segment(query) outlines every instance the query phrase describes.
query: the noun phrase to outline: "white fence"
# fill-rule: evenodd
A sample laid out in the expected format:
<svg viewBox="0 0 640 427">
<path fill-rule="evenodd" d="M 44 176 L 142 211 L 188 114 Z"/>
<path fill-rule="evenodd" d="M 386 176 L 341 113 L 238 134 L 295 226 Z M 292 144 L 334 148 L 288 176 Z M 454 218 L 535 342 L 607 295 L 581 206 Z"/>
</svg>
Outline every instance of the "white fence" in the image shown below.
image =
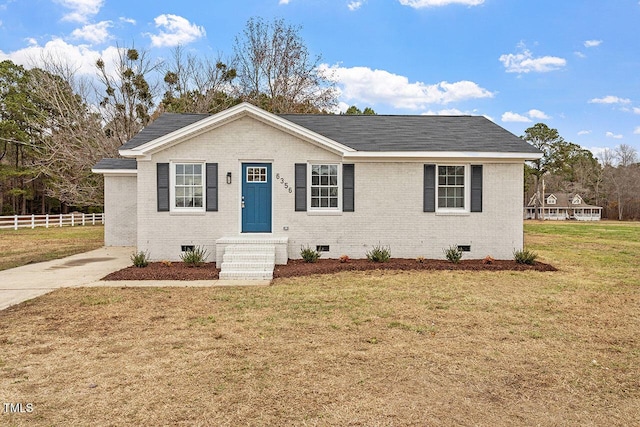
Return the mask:
<svg viewBox="0 0 640 427">
<path fill-rule="evenodd" d="M 93 214 L 71 213 L 70 214 L 54 215 L 24 215 L 0 216 L 0 229 L 10 229 L 44 227 L 80 226 L 89 225 L 104 225 L 104 213 Z"/>
</svg>

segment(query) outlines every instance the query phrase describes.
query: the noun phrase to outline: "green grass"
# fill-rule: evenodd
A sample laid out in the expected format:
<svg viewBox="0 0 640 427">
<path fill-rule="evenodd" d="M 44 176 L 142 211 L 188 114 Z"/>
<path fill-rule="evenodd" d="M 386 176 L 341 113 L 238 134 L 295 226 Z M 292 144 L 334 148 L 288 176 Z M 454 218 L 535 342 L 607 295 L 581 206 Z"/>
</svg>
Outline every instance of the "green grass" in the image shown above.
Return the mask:
<svg viewBox="0 0 640 427">
<path fill-rule="evenodd" d="M 39 227 L 32 229 L 20 229 L 16 230 L 6 229 L 0 230 L 0 270 L 11 268 L 33 263 L 52 260 L 102 247 L 104 243 L 104 226 L 77 226 L 75 227 L 61 227 L 49 228 Z"/>
<path fill-rule="evenodd" d="M 609 221 L 592 223 L 584 222 L 563 222 L 547 221 L 545 222 L 525 222 L 525 246 L 539 254 L 541 261 L 552 263 L 562 260 L 568 270 L 578 269 L 587 274 L 587 278 L 599 280 L 604 284 L 612 279 L 626 283 L 640 284 L 640 222 L 615 222 Z"/>
<path fill-rule="evenodd" d="M 640 223 L 525 223 L 525 246 L 559 269 L 555 272 L 517 271 L 448 271 L 426 272 L 370 271 L 278 279 L 268 287 L 140 288 L 66 288 L 0 312 L 0 387 L 8 401 L 36 401 L 36 415 L 7 415 L 9 425 L 100 425 L 485 425 L 508 426 L 549 425 L 637 425 L 640 418 L 639 352 L 640 262 Z"/>
</svg>

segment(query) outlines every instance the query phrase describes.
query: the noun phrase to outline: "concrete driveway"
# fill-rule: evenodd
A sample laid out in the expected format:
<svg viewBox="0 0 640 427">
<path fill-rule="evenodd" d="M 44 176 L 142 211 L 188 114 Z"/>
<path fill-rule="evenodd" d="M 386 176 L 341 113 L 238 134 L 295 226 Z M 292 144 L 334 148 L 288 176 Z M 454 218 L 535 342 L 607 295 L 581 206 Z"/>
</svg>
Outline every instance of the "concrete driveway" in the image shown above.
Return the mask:
<svg viewBox="0 0 640 427">
<path fill-rule="evenodd" d="M 104 247 L 99 249 L 61 259 L 27 265 L 11 269 L 0 271 L 0 311 L 10 306 L 47 293 L 60 287 L 78 287 L 87 286 L 98 281 L 108 274 L 131 265 L 130 255 L 136 250 L 130 247 Z"/>
<path fill-rule="evenodd" d="M 56 260 L 28 265 L 11 269 L 0 271 L 0 310 L 30 299 L 37 297 L 62 287 L 164 287 L 168 286 L 187 287 L 238 286 L 268 286 L 271 280 L 236 280 L 160 281 L 156 280 L 136 281 L 101 281 L 99 280 L 110 273 L 132 265 L 131 256 L 136 250 L 132 247 L 104 247 L 92 251 Z"/>
</svg>

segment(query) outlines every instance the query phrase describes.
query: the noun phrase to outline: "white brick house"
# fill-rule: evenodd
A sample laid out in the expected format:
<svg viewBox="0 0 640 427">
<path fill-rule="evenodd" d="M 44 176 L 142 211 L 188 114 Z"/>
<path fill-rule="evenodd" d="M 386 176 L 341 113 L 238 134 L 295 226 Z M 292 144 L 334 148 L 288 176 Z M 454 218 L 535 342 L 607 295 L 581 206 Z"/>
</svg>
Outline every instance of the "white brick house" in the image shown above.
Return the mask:
<svg viewBox="0 0 640 427">
<path fill-rule="evenodd" d="M 123 159 L 104 159 L 93 170 L 105 176 L 105 245 L 135 245 L 156 260 L 178 260 L 182 250 L 194 246 L 206 247 L 220 265 L 227 244 L 266 242 L 276 247 L 276 263 L 286 263 L 288 258 L 299 258 L 301 246 L 322 249 L 324 258 L 348 257 L 361 259 L 373 245 L 389 246 L 393 257 L 443 258 L 443 249 L 457 244 L 468 251 L 464 258 L 481 258 L 489 255 L 498 259 L 511 259 L 515 250 L 523 247 L 523 161 L 542 157 L 539 151 L 486 118 L 467 116 L 356 116 L 334 115 L 275 115 L 245 103 L 214 115 L 164 114 L 119 149 Z"/>
</svg>

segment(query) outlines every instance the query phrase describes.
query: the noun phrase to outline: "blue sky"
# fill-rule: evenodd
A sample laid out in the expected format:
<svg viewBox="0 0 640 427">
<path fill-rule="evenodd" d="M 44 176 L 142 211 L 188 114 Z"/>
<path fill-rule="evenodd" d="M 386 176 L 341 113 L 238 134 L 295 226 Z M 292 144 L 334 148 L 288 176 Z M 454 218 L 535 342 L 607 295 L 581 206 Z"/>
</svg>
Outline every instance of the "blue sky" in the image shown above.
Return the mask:
<svg viewBox="0 0 640 427">
<path fill-rule="evenodd" d="M 322 55 L 322 66 L 334 73 L 340 92 L 340 105 L 372 106 L 378 114 L 469 114 L 486 116 L 517 135 L 539 121 L 559 130 L 561 136 L 599 154 L 602 149 L 627 144 L 640 151 L 640 2 L 636 0 L 227 0 L 198 1 L 46 0 L 0 0 L 0 60 L 9 59 L 27 66 L 36 63 L 43 54 L 61 55 L 75 64 L 80 73 L 92 74 L 96 58 L 113 55 L 116 44 L 146 49 L 153 58 L 168 58 L 172 47 L 179 44 L 204 56 L 232 55 L 234 40 L 251 17 L 282 18 L 289 24 L 302 26 L 300 33 L 312 53 Z"/>
</svg>

